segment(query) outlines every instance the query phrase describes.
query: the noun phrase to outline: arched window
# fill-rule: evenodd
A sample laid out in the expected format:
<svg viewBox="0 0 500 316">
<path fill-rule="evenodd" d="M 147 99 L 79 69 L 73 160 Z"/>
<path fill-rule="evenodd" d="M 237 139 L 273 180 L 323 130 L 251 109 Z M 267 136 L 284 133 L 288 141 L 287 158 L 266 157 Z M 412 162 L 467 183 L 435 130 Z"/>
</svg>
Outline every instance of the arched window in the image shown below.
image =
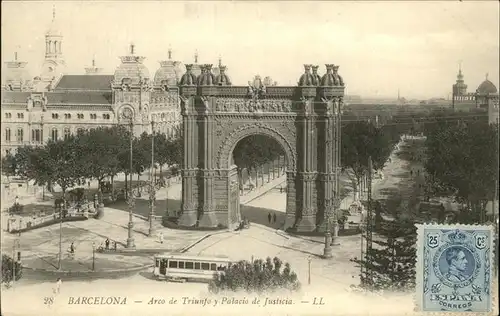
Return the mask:
<svg viewBox="0 0 500 316">
<path fill-rule="evenodd" d="M 18 128 L 17 131 L 16 139 L 17 137 L 17 142 L 23 142 L 24 140 L 24 130 L 22 128 Z"/>
<path fill-rule="evenodd" d="M 55 129 L 52 129 L 51 133 L 51 137 L 52 141 L 57 141 L 58 139 L 58 130 L 54 128 Z"/>
<path fill-rule="evenodd" d="M 34 142 L 40 142 L 41 140 L 41 133 L 40 129 L 32 129 L 32 139 L 30 139 Z"/>
<path fill-rule="evenodd" d="M 70 139 L 68 138 L 72 135 L 71 134 L 70 128 L 64 128 L 64 138 L 65 140 Z"/>
<path fill-rule="evenodd" d="M 11 140 L 11 132 L 10 128 L 6 128 L 5 131 L 5 140 L 6 142 L 10 142 Z"/>
</svg>

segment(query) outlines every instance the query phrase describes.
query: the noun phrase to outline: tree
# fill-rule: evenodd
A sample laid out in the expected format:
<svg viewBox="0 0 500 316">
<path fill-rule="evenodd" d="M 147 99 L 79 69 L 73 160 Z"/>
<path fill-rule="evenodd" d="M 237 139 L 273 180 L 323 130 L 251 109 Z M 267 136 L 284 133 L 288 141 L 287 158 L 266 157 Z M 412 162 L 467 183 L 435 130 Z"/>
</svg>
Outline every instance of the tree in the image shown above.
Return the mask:
<svg viewBox="0 0 500 316">
<path fill-rule="evenodd" d="M 260 259 L 253 262 L 245 261 L 240 261 L 231 265 L 224 273 L 219 274 L 215 274 L 213 279 L 209 285 L 209 291 L 216 294 L 222 292 L 229 291 L 236 292 L 242 290 L 249 292 L 263 293 L 264 292 L 271 292 L 282 289 L 286 289 L 292 291 L 296 291 L 300 289 L 300 282 L 288 263 L 284 263 L 276 256 L 273 260 L 269 257 L 264 261 Z"/>
<path fill-rule="evenodd" d="M 18 148 L 16 153 L 14 157 L 15 163 L 15 175 L 20 177 L 24 179 L 34 180 L 36 184 L 42 185 L 50 183 L 50 175 L 51 171 L 44 163 L 42 155 L 44 154 L 44 148 L 42 147 L 23 146 L 23 147 Z"/>
<path fill-rule="evenodd" d="M 175 128 L 173 137 L 169 138 L 167 142 L 166 148 L 167 156 L 167 163 L 170 165 L 175 165 L 182 166 L 184 157 L 184 139 L 182 131 L 180 126 L 175 127 Z"/>
<path fill-rule="evenodd" d="M 427 150 L 427 160 L 424 167 L 429 176 L 431 191 L 437 194 L 444 195 L 452 193 L 457 201 L 466 205 L 466 209 L 470 210 L 469 219 L 470 223 L 485 222 L 485 207 L 488 201 L 494 199 L 498 176 L 498 125 L 490 125 L 486 122 L 481 120 L 464 122 L 460 121 L 427 130 L 426 146 Z"/>
<path fill-rule="evenodd" d="M 238 172 L 240 176 L 242 180 L 242 170 L 246 168 L 250 172 L 263 165 L 276 159 L 284 153 L 281 147 L 275 140 L 263 135 L 252 135 L 243 139 L 238 143 L 233 151 L 233 158 L 234 162 L 238 168 Z"/>
<path fill-rule="evenodd" d="M 362 177 L 367 174 L 369 157 L 371 157 L 374 170 L 379 170 L 383 167 L 388 156 L 392 150 L 394 144 L 391 140 L 395 137 L 381 129 L 376 128 L 373 124 L 365 121 L 359 121 L 357 122 L 351 122 L 342 127 L 341 152 L 341 165 L 344 170 L 352 171 L 353 176 L 351 179 L 353 185 L 355 197 L 357 196 L 360 183 Z"/>
<path fill-rule="evenodd" d="M 54 141 L 50 140 L 45 147 L 40 158 L 43 159 L 43 164 L 50 172 L 49 177 L 52 182 L 58 184 L 61 189 L 63 198 L 64 200 L 67 189 L 70 188 L 83 181 L 86 173 L 83 169 L 88 167 L 85 163 L 80 160 L 80 152 L 82 149 L 78 141 L 78 136 L 71 136 L 63 140 Z"/>
<path fill-rule="evenodd" d="M 2 168 L 2 172 L 7 176 L 15 176 L 17 167 L 16 162 L 15 156 L 13 155 L 9 152 L 6 156 L 2 157 L 1 164 Z"/>
<path fill-rule="evenodd" d="M 363 268 L 360 278 L 360 284 L 356 287 L 372 291 L 382 291 L 386 290 L 395 291 L 413 290 L 415 286 L 416 240 L 416 228 L 412 219 L 400 217 L 392 221 L 382 220 L 379 231 L 380 239 L 374 236 L 373 241 L 374 247 L 366 252 L 364 258 L 355 258 L 350 260 Z"/>
<path fill-rule="evenodd" d="M 160 175 L 162 172 L 162 167 L 169 162 L 168 141 L 167 136 L 163 133 L 159 133 L 161 134 L 155 134 L 154 144 L 155 152 L 154 151 L 155 158 L 155 162 L 158 166 L 160 170 Z"/>
<path fill-rule="evenodd" d="M 126 147 L 126 139 L 123 137 L 127 134 L 122 126 L 115 126 L 113 127 L 101 127 L 87 131 L 77 136 L 77 142 L 81 149 L 81 154 L 79 160 L 80 165 L 85 167 L 83 169 L 85 178 L 93 178 L 98 180 L 99 189 L 101 189 L 102 182 L 105 177 L 113 177 L 121 171 L 120 166 L 119 155 Z"/>
<path fill-rule="evenodd" d="M 15 273 L 15 281 L 18 281 L 22 276 L 22 266 L 20 262 L 15 261 L 10 257 L 4 254 L 2 254 L 2 278 L 1 283 L 4 284 L 8 284 L 13 281 L 13 277 Z"/>
</svg>

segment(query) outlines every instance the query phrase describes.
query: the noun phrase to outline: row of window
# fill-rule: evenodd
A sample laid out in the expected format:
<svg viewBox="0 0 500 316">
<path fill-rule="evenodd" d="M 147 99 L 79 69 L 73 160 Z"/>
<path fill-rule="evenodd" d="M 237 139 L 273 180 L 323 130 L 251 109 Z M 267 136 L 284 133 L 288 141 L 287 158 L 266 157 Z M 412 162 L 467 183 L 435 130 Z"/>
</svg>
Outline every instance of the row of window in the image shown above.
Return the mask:
<svg viewBox="0 0 500 316">
<path fill-rule="evenodd" d="M 220 265 L 222 266 L 217 267 L 217 264 L 213 263 L 198 262 L 188 261 L 179 261 L 169 260 L 168 263 L 168 268 L 189 269 L 201 270 L 214 271 L 219 271 L 224 269 L 224 266 Z"/>
<path fill-rule="evenodd" d="M 17 118 L 19 119 L 23 119 L 24 117 L 24 113 L 17 113 Z M 12 113 L 5 113 L 5 118 L 8 119 L 12 118 Z"/>
<path fill-rule="evenodd" d="M 31 141 L 37 142 L 41 142 L 42 140 L 42 133 L 40 129 L 32 129 Z M 17 129 L 16 137 L 16 141 L 19 142 L 23 142 L 24 140 L 24 131 L 22 128 L 18 128 L 20 129 Z M 12 138 L 11 128 L 6 128 L 5 131 L 5 142 L 11 142 Z M 54 142 L 55 141 L 59 139 L 59 131 L 56 129 L 52 129 L 51 132 L 51 138 Z M 68 139 L 69 138 L 71 134 L 71 130 L 69 128 L 65 128 L 63 134 L 64 132 L 64 139 Z M 81 128 L 77 128 L 77 133 L 79 133 L 83 131 L 85 129 Z"/>
<path fill-rule="evenodd" d="M 111 118 L 110 114 L 102 114 L 102 118 L 108 120 Z M 57 113 L 52 113 L 52 119 L 59 119 L 59 114 Z M 24 113 L 17 113 L 17 118 L 20 119 L 24 119 Z M 12 113 L 5 113 L 5 118 L 7 119 L 11 119 L 12 117 Z M 71 119 L 71 114 L 69 113 L 65 113 L 64 116 L 65 119 Z M 78 119 L 84 119 L 84 114 L 80 113 L 78 113 L 77 116 Z M 90 114 L 90 118 L 93 119 L 97 119 L 97 114 L 93 113 L 94 114 Z"/>
</svg>

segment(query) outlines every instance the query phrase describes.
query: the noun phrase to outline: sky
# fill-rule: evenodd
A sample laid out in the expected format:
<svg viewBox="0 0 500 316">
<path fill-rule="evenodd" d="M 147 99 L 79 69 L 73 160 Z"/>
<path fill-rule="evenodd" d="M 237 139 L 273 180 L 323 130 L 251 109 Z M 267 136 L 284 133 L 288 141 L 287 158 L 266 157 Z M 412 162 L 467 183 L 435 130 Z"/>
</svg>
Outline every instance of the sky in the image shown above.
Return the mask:
<svg viewBox="0 0 500 316">
<path fill-rule="evenodd" d="M 57 23 L 64 36 L 62 49 L 70 74 L 84 73 L 84 68 L 90 65 L 94 55 L 98 66 L 104 68 L 105 73 L 113 74 L 120 61 L 119 56 L 128 55 L 130 42 L 134 42 L 137 55 L 146 56 L 145 63 L 152 77 L 159 66 L 158 61 L 167 59 L 169 46 L 172 50 L 173 59 L 193 64 L 195 50 L 199 55 L 199 63 L 217 64 L 220 55 L 234 84 L 243 86 L 256 75 L 270 76 L 281 85 L 296 85 L 299 77 L 304 71 L 304 64 L 320 64 L 320 75 L 325 73 L 325 63 L 337 64 L 347 86 L 346 94 L 367 97 L 396 97 L 399 89 L 402 97 L 423 99 L 449 96 L 461 61 L 466 83 L 473 92 L 486 76 L 499 87 L 499 3 L 495 1 L 426 1 L 359 2 L 255 1 L 199 2 L 191 1 L 116 1 L 98 2 L 2 1 L 1 49 L 2 63 L 14 59 L 14 52 L 18 51 L 18 59 L 29 62 L 27 67 L 33 76 L 38 75 L 44 58 L 45 42 L 44 35 L 52 20 L 52 9 L 55 4 Z"/>
</svg>

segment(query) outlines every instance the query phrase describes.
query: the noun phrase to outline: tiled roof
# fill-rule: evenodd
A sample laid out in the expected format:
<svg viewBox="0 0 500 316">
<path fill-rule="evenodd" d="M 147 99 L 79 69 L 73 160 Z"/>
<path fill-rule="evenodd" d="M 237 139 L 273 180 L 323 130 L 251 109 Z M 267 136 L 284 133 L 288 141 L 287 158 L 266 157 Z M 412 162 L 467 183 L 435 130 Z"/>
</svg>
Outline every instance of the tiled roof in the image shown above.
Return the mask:
<svg viewBox="0 0 500 316">
<path fill-rule="evenodd" d="M 54 91 L 65 90 L 111 90 L 111 81 L 113 81 L 114 77 L 113 75 L 64 75 L 59 82 L 55 88 Z"/>
<path fill-rule="evenodd" d="M 7 103 L 18 103 L 27 104 L 28 97 L 31 95 L 31 92 L 27 92 L 7 91 L 3 91 L 1 92 L 2 104 Z"/>
<path fill-rule="evenodd" d="M 48 105 L 55 104 L 66 104 L 70 105 L 83 104 L 112 104 L 112 92 L 97 92 L 87 91 L 77 92 L 69 91 L 67 92 L 50 92 L 46 93 L 48 100 Z"/>
</svg>

